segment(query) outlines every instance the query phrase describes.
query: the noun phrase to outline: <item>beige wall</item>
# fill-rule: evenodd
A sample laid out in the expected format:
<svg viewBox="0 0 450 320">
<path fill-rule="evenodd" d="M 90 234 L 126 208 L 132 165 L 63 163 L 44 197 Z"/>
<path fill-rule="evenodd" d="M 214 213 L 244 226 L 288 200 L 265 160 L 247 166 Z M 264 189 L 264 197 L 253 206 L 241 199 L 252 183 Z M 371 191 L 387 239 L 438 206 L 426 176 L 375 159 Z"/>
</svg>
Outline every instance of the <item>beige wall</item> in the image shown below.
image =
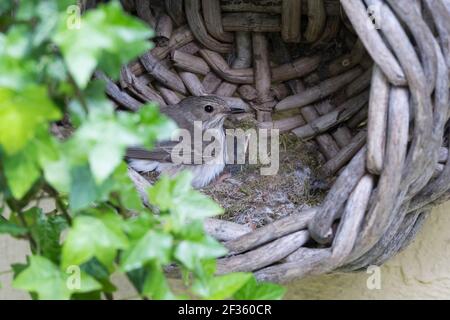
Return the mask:
<svg viewBox="0 0 450 320">
<path fill-rule="evenodd" d="M 351 274 L 327 275 L 301 280 L 289 286 L 287 299 L 450 299 L 450 204 L 446 204 L 434 210 L 433 214 L 429 219 L 413 244 L 406 250 L 381 268 L 381 290 L 369 290 L 366 285 L 367 280 L 370 275 L 365 273 Z M 17 299 L 28 298 L 27 294 L 10 288 L 11 274 L 8 270 L 11 263 L 22 262 L 27 251 L 27 243 L 0 236 L 0 282 L 2 286 L 0 290 L 0 299 Z M 123 278 L 116 278 L 116 282 L 122 289 L 116 298 L 133 298 L 135 294 Z"/>
<path fill-rule="evenodd" d="M 450 202 L 435 209 L 416 239 L 407 249 L 395 257 L 381 268 L 381 290 L 369 290 L 366 284 L 368 278 L 372 275 L 363 272 L 355 274 L 338 274 L 321 276 L 300 280 L 289 287 L 287 298 L 292 299 L 450 299 Z"/>
</svg>

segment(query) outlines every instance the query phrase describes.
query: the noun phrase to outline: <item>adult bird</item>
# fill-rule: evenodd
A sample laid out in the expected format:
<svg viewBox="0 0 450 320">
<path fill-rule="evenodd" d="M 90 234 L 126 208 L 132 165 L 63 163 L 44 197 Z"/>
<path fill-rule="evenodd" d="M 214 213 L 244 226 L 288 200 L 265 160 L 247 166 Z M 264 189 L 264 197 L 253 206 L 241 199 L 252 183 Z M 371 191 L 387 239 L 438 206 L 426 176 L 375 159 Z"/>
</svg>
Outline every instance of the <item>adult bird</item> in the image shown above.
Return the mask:
<svg viewBox="0 0 450 320">
<path fill-rule="evenodd" d="M 151 151 L 138 147 L 132 147 L 127 150 L 127 157 L 132 168 L 140 172 L 149 172 L 154 171 L 173 176 L 184 170 L 189 170 L 193 173 L 192 187 L 201 188 L 207 185 L 219 175 L 224 169 L 227 155 L 226 138 L 223 126 L 225 119 L 232 114 L 245 113 L 244 109 L 230 106 L 224 99 L 213 96 L 202 96 L 184 98 L 179 104 L 161 107 L 160 112 L 172 119 L 178 126 L 176 137 L 183 136 L 182 140 L 190 138 L 190 142 L 177 140 L 159 142 Z M 188 133 L 190 137 L 183 135 L 183 130 Z M 213 143 L 216 148 L 207 148 Z M 200 137 L 193 132 L 201 132 Z M 181 163 L 180 159 L 188 160 Z M 206 137 L 208 131 L 211 137 Z"/>
</svg>

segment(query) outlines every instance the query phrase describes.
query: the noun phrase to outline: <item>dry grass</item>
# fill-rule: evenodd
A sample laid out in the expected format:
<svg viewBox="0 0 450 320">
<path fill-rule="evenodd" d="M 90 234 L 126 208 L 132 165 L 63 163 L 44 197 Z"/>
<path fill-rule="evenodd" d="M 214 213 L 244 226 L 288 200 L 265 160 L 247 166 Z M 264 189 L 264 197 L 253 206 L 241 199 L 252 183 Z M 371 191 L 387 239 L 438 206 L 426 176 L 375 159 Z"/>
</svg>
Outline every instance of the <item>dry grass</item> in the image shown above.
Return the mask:
<svg viewBox="0 0 450 320">
<path fill-rule="evenodd" d="M 223 206 L 225 214 L 220 218 L 242 224 L 246 224 L 253 228 L 256 228 L 305 208 L 317 205 L 322 201 L 329 184 L 324 181 L 316 178 L 322 161 L 317 158 L 319 153 L 311 142 L 303 142 L 291 134 L 280 135 L 280 165 L 278 174 L 271 176 L 261 176 L 260 171 L 261 165 L 228 165 L 225 171 L 232 175 L 223 181 L 210 185 L 202 191 L 210 196 Z"/>
</svg>

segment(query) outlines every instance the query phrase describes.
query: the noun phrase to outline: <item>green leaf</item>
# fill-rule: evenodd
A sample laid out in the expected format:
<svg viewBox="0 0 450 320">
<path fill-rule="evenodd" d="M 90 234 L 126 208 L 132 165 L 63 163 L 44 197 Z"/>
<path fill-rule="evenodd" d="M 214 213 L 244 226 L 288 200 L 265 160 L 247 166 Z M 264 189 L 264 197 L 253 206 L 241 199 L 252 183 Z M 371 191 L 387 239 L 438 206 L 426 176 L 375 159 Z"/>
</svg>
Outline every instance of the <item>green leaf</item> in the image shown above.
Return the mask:
<svg viewBox="0 0 450 320">
<path fill-rule="evenodd" d="M 69 299 L 72 293 L 79 292 L 87 292 L 96 290 L 101 288 L 101 285 L 93 278 L 83 273 L 79 274 L 79 280 L 80 287 L 72 289 L 69 283 L 71 275 L 60 271 L 58 267 L 49 260 L 40 256 L 31 256 L 29 259 L 29 266 L 18 274 L 13 283 L 13 288 L 21 289 L 37 293 L 38 299 L 59 299 Z"/>
<path fill-rule="evenodd" d="M 163 271 L 159 263 L 155 261 L 149 263 L 147 275 L 142 290 L 143 295 L 149 298 L 160 300 L 170 300 L 176 298 L 171 291 L 166 279 Z"/>
<path fill-rule="evenodd" d="M 35 60 L 26 58 L 26 57 L 30 50 L 32 40 L 30 27 L 23 25 L 13 25 L 6 34 L 0 33 L 0 87 L 8 88 L 14 90 L 19 90 L 28 85 L 35 83 L 35 79 L 38 74 L 38 68 Z"/>
<path fill-rule="evenodd" d="M 128 113 L 122 113 L 118 115 L 120 122 L 124 124 L 128 123 L 130 127 L 142 140 L 142 145 L 151 149 L 155 141 L 169 140 L 177 127 L 174 121 L 166 116 L 160 113 L 159 109 L 155 103 L 148 103 L 140 108 L 137 113 L 131 115 Z"/>
<path fill-rule="evenodd" d="M 234 294 L 233 298 L 239 300 L 278 300 L 282 299 L 286 291 L 286 289 L 279 285 L 271 283 L 258 283 L 254 277 L 252 276 L 246 284 L 238 291 Z"/>
<path fill-rule="evenodd" d="M 108 269 L 99 262 L 96 258 L 92 258 L 87 262 L 81 265 L 81 270 L 95 279 L 102 284 L 102 290 L 106 292 L 115 292 L 117 289 L 115 285 L 110 281 L 110 274 Z"/>
<path fill-rule="evenodd" d="M 116 121 L 112 118 L 94 118 L 83 124 L 75 134 L 74 139 L 78 144 L 88 152 L 88 158 L 92 172 L 97 183 L 101 183 L 106 180 L 115 169 L 122 161 L 127 146 L 138 145 L 142 140 L 133 132 Z"/>
<path fill-rule="evenodd" d="M 187 218 L 192 219 L 201 219 L 222 214 L 223 210 L 218 204 L 208 197 L 195 190 L 191 190 L 191 191 L 176 199 L 173 209 L 175 214 L 176 214 L 183 219 Z"/>
<path fill-rule="evenodd" d="M 130 218 L 125 221 L 124 225 L 124 229 L 127 234 L 132 241 L 137 241 L 141 239 L 150 229 L 154 228 L 157 222 L 155 217 L 147 211 L 145 211 L 140 214 L 136 216 Z"/>
<path fill-rule="evenodd" d="M 0 87 L 0 144 L 7 154 L 11 155 L 19 151 L 35 136 L 37 130 L 42 127 L 46 128 L 48 121 L 56 120 L 61 117 L 61 113 L 48 96 L 45 87 L 33 85 L 18 91 Z"/>
<path fill-rule="evenodd" d="M 144 207 L 139 194 L 134 184 L 130 178 L 128 174 L 128 167 L 123 161 L 115 171 L 112 177 L 115 185 L 111 187 L 113 191 L 116 191 L 120 200 L 120 204 L 122 207 L 131 211 L 139 212 L 143 210 Z"/>
<path fill-rule="evenodd" d="M 60 238 L 62 231 L 68 227 L 67 221 L 62 216 L 45 214 L 40 208 L 33 208 L 27 211 L 32 211 L 37 216 L 34 224 L 29 226 L 32 235 L 37 245 L 36 252 L 41 255 L 55 262 L 55 263 L 59 262 L 61 250 Z"/>
<path fill-rule="evenodd" d="M 73 224 L 64 243 L 62 253 L 62 264 L 63 268 L 73 265 L 80 265 L 95 257 L 106 267 L 110 270 L 112 269 L 114 260 L 119 249 L 126 249 L 128 245 L 127 239 L 124 233 L 118 228 L 111 228 L 107 219 L 111 217 L 105 217 L 105 221 L 97 217 L 89 216 L 78 216 L 73 220 Z M 107 216 L 112 214 L 104 214 Z"/>
<path fill-rule="evenodd" d="M 187 219 L 193 220 L 197 219 L 201 219 L 223 213 L 223 209 L 211 199 L 192 188 L 190 183 L 192 179 L 192 174 L 186 170 L 178 175 L 172 180 L 166 176 L 164 176 L 153 186 L 148 191 L 150 202 L 163 210 L 170 210 L 173 214 L 174 222 L 176 226 L 180 227 L 185 224 Z"/>
<path fill-rule="evenodd" d="M 35 26 L 33 30 L 33 45 L 38 46 L 48 39 L 50 37 L 58 23 L 58 2 L 61 3 L 61 1 L 37 1 L 33 0 L 31 1 L 27 1 L 27 5 L 21 5 L 19 10 L 17 14 L 18 18 L 23 19 L 27 19 L 38 18 L 38 23 L 35 22 Z"/>
<path fill-rule="evenodd" d="M 193 271 L 197 268 L 201 267 L 201 260 L 216 258 L 224 255 L 228 252 L 222 245 L 212 238 L 208 236 L 205 236 L 203 241 L 199 241 L 195 242 L 185 240 L 180 242 L 177 246 L 174 254 L 177 259 L 188 269 Z"/>
<path fill-rule="evenodd" d="M 58 157 L 58 152 L 54 138 L 50 136 L 48 130 L 43 128 L 41 128 L 36 131 L 35 136 L 23 149 L 13 155 L 3 154 L 3 159 L 5 170 L 5 175 L 8 181 L 9 187 L 13 196 L 18 199 L 22 198 L 29 190 L 41 175 L 41 171 L 40 167 L 45 165 L 48 161 L 52 161 Z M 57 172 L 59 177 L 63 172 Z"/>
<path fill-rule="evenodd" d="M 215 277 L 211 279 L 206 282 L 199 281 L 194 284 L 193 288 L 193 292 L 206 299 L 216 300 L 220 300 L 232 297 L 235 293 L 247 283 L 252 276 L 252 274 L 248 273 L 233 273 Z"/>
<path fill-rule="evenodd" d="M 204 239 L 205 233 L 203 221 L 199 220 L 195 220 L 191 222 L 186 224 L 185 225 L 185 226 L 178 231 L 173 233 L 180 239 L 187 240 L 189 240 L 194 242 L 198 241 L 202 241 Z"/>
<path fill-rule="evenodd" d="M 135 269 L 127 273 L 126 274 L 129 280 L 139 293 L 141 293 L 148 273 L 148 268 L 142 268 L 140 269 Z"/>
<path fill-rule="evenodd" d="M 72 295 L 71 300 L 79 300 L 84 301 L 82 300 L 89 301 L 102 300 L 102 292 L 99 290 L 95 291 L 93 291 L 86 293 L 76 293 Z"/>
<path fill-rule="evenodd" d="M 174 127 L 173 123 L 159 113 L 157 108 L 151 105 L 145 106 L 137 113 L 128 113 L 124 112 L 114 113 L 112 104 L 103 96 L 99 97 L 91 96 L 89 101 L 90 105 L 90 113 L 88 118 L 81 126 L 75 134 L 73 143 L 80 153 L 86 153 L 90 164 L 91 169 L 97 183 L 100 183 L 106 180 L 122 161 L 128 146 L 143 145 L 150 146 L 158 139 L 165 138 L 172 133 Z"/>
<path fill-rule="evenodd" d="M 148 262 L 154 259 L 162 264 L 166 264 L 170 262 L 170 256 L 173 243 L 173 239 L 170 235 L 155 231 L 150 230 L 135 244 L 126 251 L 124 252 L 121 265 L 122 266 L 122 270 L 126 272 L 143 267 Z"/>
<path fill-rule="evenodd" d="M 148 189 L 148 194 L 150 203 L 158 207 L 163 211 L 169 210 L 172 206 L 172 200 L 171 193 L 172 183 L 171 179 L 167 176 L 163 175 L 155 184 Z"/>
<path fill-rule="evenodd" d="M 8 234 L 12 236 L 21 236 L 27 233 L 27 229 L 15 223 L 9 221 L 1 217 L 0 218 L 0 234 Z"/>
<path fill-rule="evenodd" d="M 3 163 L 5 171 L 5 175 L 12 194 L 16 199 L 21 199 L 29 190 L 38 179 L 40 176 L 40 170 L 37 161 L 36 155 L 34 154 L 34 150 L 28 148 L 21 152 L 11 155 L 4 155 L 3 159 Z"/>
<path fill-rule="evenodd" d="M 13 0 L 8 0 L 0 2 L 0 15 L 2 15 L 9 11 L 13 8 L 14 3 Z"/>
<path fill-rule="evenodd" d="M 36 245 L 34 249 L 33 253 L 46 257 L 56 263 L 59 263 L 61 250 L 61 246 L 60 242 L 61 234 L 68 226 L 66 219 L 59 215 L 44 213 L 42 209 L 37 207 L 33 207 L 25 211 L 19 213 L 13 212 L 10 217 L 10 222 L 17 224 L 21 223 L 22 219 L 26 221 L 27 228 L 31 235 Z"/>
<path fill-rule="evenodd" d="M 99 193 L 95 182 L 91 174 L 90 167 L 84 166 L 73 167 L 70 173 L 71 177 L 70 198 L 69 197 L 70 206 L 73 211 L 77 211 L 81 209 L 85 208 L 94 202 L 97 198 Z"/>
<path fill-rule="evenodd" d="M 66 24 L 66 16 L 62 14 L 59 27 L 53 38 L 54 42 L 60 47 L 70 71 L 76 82 L 81 88 L 85 88 L 93 72 L 98 66 L 112 76 L 117 77 L 120 70 L 120 66 L 143 53 L 151 48 L 151 44 L 148 40 L 153 34 L 144 23 L 126 14 L 117 0 L 105 5 L 99 5 L 96 10 L 89 11 L 82 18 L 80 28 L 68 28 Z"/>
<path fill-rule="evenodd" d="M 19 289 L 25 290 L 36 293 L 40 299 L 50 299 L 54 300 L 69 299 L 71 294 L 71 293 L 66 284 L 63 274 L 51 261 L 39 256 L 31 256 L 30 259 L 29 265 L 25 270 L 21 271 L 17 277 L 13 281 L 13 287 Z"/>
<path fill-rule="evenodd" d="M 54 188 L 61 193 L 65 194 L 69 193 L 71 186 L 70 168 L 68 163 L 68 159 L 63 156 L 57 160 L 52 161 L 48 161 L 42 165 L 43 170 L 44 172 L 44 176 L 47 182 Z"/>
</svg>

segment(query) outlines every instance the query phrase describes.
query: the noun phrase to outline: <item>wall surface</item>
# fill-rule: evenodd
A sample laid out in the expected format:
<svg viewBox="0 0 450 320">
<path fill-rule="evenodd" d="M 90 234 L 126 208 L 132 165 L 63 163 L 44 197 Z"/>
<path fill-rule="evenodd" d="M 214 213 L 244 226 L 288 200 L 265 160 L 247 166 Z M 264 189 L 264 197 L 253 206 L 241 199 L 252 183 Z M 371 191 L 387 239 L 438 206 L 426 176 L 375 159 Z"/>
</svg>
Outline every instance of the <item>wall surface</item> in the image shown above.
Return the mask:
<svg viewBox="0 0 450 320">
<path fill-rule="evenodd" d="M 338 274 L 319 276 L 298 281 L 289 287 L 286 299 L 450 299 L 450 202 L 435 209 L 425 224 L 415 241 L 404 251 L 385 264 L 380 270 L 381 289 L 368 290 L 367 279 L 373 275 L 364 272 L 352 274 Z"/>
<path fill-rule="evenodd" d="M 366 283 L 371 274 L 364 273 L 350 274 L 338 274 L 321 276 L 298 281 L 289 286 L 286 299 L 450 299 L 450 203 L 440 207 L 435 210 L 412 245 L 381 268 L 381 289 L 369 290 Z M 28 248 L 26 242 L 14 240 L 5 236 L 0 236 L 0 299 L 23 299 L 28 298 L 27 294 L 11 288 L 10 284 L 12 275 L 9 268 L 11 263 L 24 262 Z M 120 277 L 115 277 L 115 283 L 122 289 L 114 298 L 123 299 L 133 298 L 137 295 L 126 280 Z"/>
</svg>

